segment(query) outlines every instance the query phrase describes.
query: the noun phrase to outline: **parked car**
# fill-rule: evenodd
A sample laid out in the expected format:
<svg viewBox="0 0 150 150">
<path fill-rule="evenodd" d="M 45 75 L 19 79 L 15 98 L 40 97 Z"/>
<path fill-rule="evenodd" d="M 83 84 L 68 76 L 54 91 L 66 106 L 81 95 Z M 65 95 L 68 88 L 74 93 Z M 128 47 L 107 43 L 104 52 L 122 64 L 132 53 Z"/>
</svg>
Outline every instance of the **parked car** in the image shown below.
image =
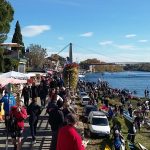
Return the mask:
<svg viewBox="0 0 150 150">
<path fill-rule="evenodd" d="M 81 105 L 83 105 L 84 106 L 89 104 L 90 100 L 89 96 L 85 96 L 81 97 Z"/>
<path fill-rule="evenodd" d="M 88 126 L 90 134 L 90 136 L 96 135 L 101 136 L 109 136 L 110 134 L 110 129 L 109 122 L 106 115 L 104 113 L 100 111 L 91 111 L 88 118 L 88 124 L 89 122 Z"/>
<path fill-rule="evenodd" d="M 85 92 L 81 91 L 80 93 L 79 91 L 79 97 L 81 98 L 85 96 L 87 96 L 89 95 Z"/>
<path fill-rule="evenodd" d="M 83 117 L 83 121 L 86 122 L 88 121 L 88 117 L 90 112 L 93 111 L 98 111 L 98 110 L 97 106 L 93 105 L 88 105 L 84 106 L 82 115 Z"/>
</svg>

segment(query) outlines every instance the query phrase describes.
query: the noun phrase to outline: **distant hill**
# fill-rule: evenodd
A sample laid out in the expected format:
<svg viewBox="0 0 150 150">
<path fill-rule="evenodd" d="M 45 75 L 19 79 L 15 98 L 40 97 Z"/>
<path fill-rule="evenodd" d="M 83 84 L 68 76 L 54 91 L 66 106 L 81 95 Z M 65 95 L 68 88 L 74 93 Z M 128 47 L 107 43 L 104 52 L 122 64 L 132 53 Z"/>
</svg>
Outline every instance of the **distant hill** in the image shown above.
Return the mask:
<svg viewBox="0 0 150 150">
<path fill-rule="evenodd" d="M 149 73 L 150 69 L 150 63 L 140 63 L 142 64 L 138 63 L 140 64 L 128 64 L 122 68 L 126 71 L 148 71 Z"/>
</svg>

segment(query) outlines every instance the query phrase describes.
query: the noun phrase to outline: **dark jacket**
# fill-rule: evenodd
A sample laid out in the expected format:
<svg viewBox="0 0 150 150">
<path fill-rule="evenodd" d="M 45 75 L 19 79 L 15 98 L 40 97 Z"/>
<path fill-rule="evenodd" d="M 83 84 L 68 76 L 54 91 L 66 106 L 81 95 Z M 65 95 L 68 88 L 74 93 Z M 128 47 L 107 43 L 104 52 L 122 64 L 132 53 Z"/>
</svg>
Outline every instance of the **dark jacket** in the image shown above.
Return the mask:
<svg viewBox="0 0 150 150">
<path fill-rule="evenodd" d="M 50 126 L 51 124 L 51 127 L 52 131 L 56 131 L 63 125 L 64 121 L 64 116 L 62 110 L 61 110 L 57 108 L 54 108 L 50 111 L 49 116 L 49 121 L 48 119 Z"/>
<path fill-rule="evenodd" d="M 41 111 L 41 107 L 37 104 L 33 102 L 28 106 L 27 112 L 29 116 L 29 124 L 33 123 L 38 120 L 39 116 L 40 115 L 42 110 Z"/>
<path fill-rule="evenodd" d="M 37 98 L 38 96 L 38 90 L 37 86 L 31 86 L 31 98 Z"/>
<path fill-rule="evenodd" d="M 46 86 L 45 85 L 43 86 L 39 85 L 38 88 L 38 94 L 40 98 L 46 98 L 47 94 L 48 94 L 48 90 Z"/>
<path fill-rule="evenodd" d="M 24 87 L 22 91 L 22 95 L 24 98 L 25 99 L 29 99 L 31 96 L 31 88 L 29 87 Z"/>
</svg>

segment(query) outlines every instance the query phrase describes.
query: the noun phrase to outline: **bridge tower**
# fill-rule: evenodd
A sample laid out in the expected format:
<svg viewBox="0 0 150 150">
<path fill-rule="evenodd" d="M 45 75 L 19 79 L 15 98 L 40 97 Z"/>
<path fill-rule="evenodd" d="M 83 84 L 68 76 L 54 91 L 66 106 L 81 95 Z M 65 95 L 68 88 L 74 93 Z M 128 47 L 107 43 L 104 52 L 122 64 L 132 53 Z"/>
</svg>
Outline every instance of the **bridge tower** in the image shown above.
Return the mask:
<svg viewBox="0 0 150 150">
<path fill-rule="evenodd" d="M 70 43 L 69 46 L 69 60 L 71 64 L 73 62 L 72 49 L 72 43 Z"/>
</svg>

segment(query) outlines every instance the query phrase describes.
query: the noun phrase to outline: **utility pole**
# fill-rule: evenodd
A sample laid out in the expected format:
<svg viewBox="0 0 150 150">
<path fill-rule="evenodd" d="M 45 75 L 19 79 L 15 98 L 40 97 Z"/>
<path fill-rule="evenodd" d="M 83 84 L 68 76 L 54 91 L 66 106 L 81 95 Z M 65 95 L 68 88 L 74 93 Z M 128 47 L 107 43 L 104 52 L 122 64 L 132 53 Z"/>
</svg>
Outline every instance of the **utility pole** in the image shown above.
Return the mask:
<svg viewBox="0 0 150 150">
<path fill-rule="evenodd" d="M 69 60 L 71 64 L 73 62 L 72 53 L 72 43 L 70 43 L 69 46 Z"/>
</svg>

